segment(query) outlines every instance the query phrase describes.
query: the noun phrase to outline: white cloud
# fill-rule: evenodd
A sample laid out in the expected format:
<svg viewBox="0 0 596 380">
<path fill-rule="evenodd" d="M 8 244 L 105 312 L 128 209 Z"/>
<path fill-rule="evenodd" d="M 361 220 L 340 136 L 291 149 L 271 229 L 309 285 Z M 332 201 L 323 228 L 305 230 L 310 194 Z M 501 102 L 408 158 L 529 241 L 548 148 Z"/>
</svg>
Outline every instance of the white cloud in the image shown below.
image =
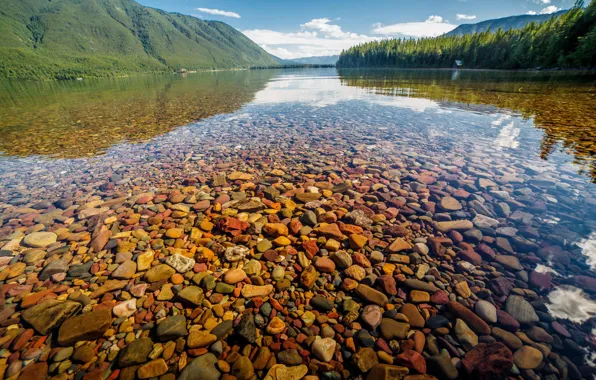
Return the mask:
<svg viewBox="0 0 596 380">
<path fill-rule="evenodd" d="M 551 2 L 551 0 L 534 0 L 535 3 L 540 4 L 550 4 Z"/>
<path fill-rule="evenodd" d="M 379 23 L 373 25 L 373 33 L 382 35 L 391 36 L 416 37 L 432 37 L 444 34 L 456 28 L 457 25 L 452 24 L 445 20 L 444 22 L 441 16 L 432 15 L 425 22 L 414 22 L 400 23 L 389 25 L 383 25 Z"/>
<path fill-rule="evenodd" d="M 476 17 L 475 15 L 457 14 L 456 17 L 457 20 L 471 20 L 476 19 Z"/>
<path fill-rule="evenodd" d="M 284 59 L 290 59 L 311 56 L 338 55 L 342 50 L 358 44 L 379 39 L 380 38 L 343 31 L 339 25 L 333 23 L 333 21 L 327 18 L 317 18 L 300 25 L 300 30 L 296 32 L 285 33 L 266 29 L 260 29 L 244 30 L 243 33 L 270 53 Z"/>
<path fill-rule="evenodd" d="M 546 7 L 539 13 L 542 14 L 551 14 L 556 12 L 562 9 L 552 5 L 550 6 Z"/>
<path fill-rule="evenodd" d="M 534 11 L 529 11 L 525 14 L 530 15 L 535 15 L 538 13 Z"/>
<path fill-rule="evenodd" d="M 203 8 L 197 8 L 195 9 L 201 12 L 210 14 L 215 15 L 228 17 L 235 18 L 241 18 L 241 17 L 238 13 L 227 11 L 217 9 Z"/>
</svg>

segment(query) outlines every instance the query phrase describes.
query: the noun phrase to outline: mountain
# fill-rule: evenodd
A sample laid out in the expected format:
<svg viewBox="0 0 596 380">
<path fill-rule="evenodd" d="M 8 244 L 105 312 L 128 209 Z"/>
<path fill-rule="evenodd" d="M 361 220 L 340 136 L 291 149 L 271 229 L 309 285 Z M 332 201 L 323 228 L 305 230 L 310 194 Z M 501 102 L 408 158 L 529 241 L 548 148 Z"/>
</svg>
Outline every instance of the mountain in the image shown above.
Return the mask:
<svg viewBox="0 0 596 380">
<path fill-rule="evenodd" d="M 90 76 L 110 76 L 141 72 L 156 72 L 160 71 L 244 68 L 257 65 L 272 66 L 279 64 L 275 59 L 247 37 L 227 24 L 216 21 L 206 21 L 190 16 L 160 10 L 143 6 L 131 0 L 1 0 L 0 8 L 0 78 L 70 78 Z"/>
<path fill-rule="evenodd" d="M 297 63 L 306 64 L 313 64 L 318 65 L 316 64 L 327 65 L 335 65 L 339 58 L 339 55 L 336 55 L 332 56 L 318 56 L 298 58 L 293 59 L 292 61 Z"/>
<path fill-rule="evenodd" d="M 296 65 L 297 63 L 296 61 L 283 59 L 279 57 L 272 55 L 271 56 L 281 65 Z"/>
<path fill-rule="evenodd" d="M 552 14 L 536 15 L 520 15 L 501 18 L 488 20 L 473 24 L 463 24 L 451 31 L 445 34 L 447 36 L 462 36 L 468 34 L 483 32 L 490 28 L 491 31 L 495 31 L 500 28 L 505 31 L 511 29 L 520 29 L 529 23 L 532 22 L 540 23 L 549 20 L 551 17 L 560 15 L 568 11 L 564 10 Z"/>
</svg>

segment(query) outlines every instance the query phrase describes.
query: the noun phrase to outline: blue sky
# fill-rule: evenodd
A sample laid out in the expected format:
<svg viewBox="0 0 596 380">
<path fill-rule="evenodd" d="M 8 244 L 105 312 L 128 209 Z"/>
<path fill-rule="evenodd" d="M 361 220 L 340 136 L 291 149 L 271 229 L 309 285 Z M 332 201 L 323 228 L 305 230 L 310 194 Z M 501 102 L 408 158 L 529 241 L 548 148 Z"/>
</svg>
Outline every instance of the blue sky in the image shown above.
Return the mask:
<svg viewBox="0 0 596 380">
<path fill-rule="evenodd" d="M 419 37 L 440 35 L 464 23 L 473 23 L 488 19 L 528 13 L 536 14 L 547 13 L 572 7 L 575 0 L 365 0 L 302 0 L 298 1 L 278 0 L 138 0 L 141 4 L 169 11 L 191 15 L 205 19 L 223 21 L 241 31 L 272 54 L 288 59 L 307 56 L 339 54 L 343 49 L 362 42 L 391 37 Z"/>
</svg>

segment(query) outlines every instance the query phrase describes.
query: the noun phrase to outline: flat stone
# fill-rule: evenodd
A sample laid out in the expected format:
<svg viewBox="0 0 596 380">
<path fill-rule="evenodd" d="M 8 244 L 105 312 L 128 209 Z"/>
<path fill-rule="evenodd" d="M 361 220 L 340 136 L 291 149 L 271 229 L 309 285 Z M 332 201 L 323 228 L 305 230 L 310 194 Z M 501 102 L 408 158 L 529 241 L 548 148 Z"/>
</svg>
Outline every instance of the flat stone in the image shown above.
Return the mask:
<svg viewBox="0 0 596 380">
<path fill-rule="evenodd" d="M 524 346 L 519 349 L 513 354 L 513 359 L 516 366 L 521 369 L 534 369 L 538 367 L 542 363 L 543 359 L 543 355 L 541 351 L 535 348 L 528 346 Z"/>
<path fill-rule="evenodd" d="M 204 298 L 204 294 L 202 289 L 196 286 L 187 286 L 180 291 L 176 296 L 185 303 L 194 305 L 199 306 L 202 302 Z"/>
<path fill-rule="evenodd" d="M 434 284 L 419 280 L 415 279 L 407 279 L 402 283 L 407 287 L 412 289 L 424 291 L 430 293 L 434 293 L 438 290 L 437 289 Z"/>
<path fill-rule="evenodd" d="M 128 283 L 127 281 L 123 280 L 108 280 L 101 286 L 90 294 L 89 296 L 91 299 L 98 298 L 102 296 L 106 293 L 124 288 Z"/>
<path fill-rule="evenodd" d="M 208 332 L 209 331 L 202 330 L 200 331 L 191 331 L 188 337 L 187 342 L 187 346 L 190 348 L 196 348 L 208 346 L 217 341 L 219 339 L 215 335 Z"/>
<path fill-rule="evenodd" d="M 268 284 L 268 285 L 259 286 L 255 285 L 249 285 L 247 284 L 242 287 L 241 295 L 245 298 L 264 297 L 270 294 L 274 290 L 273 285 Z"/>
<path fill-rule="evenodd" d="M 379 306 L 384 307 L 388 303 L 388 299 L 386 295 L 368 286 L 363 284 L 359 284 L 355 291 L 358 296 L 369 303 L 376 304 Z"/>
<path fill-rule="evenodd" d="M 325 311 L 327 312 L 332 310 L 334 307 L 334 303 L 332 302 L 328 299 L 320 295 L 317 295 L 310 300 L 310 303 L 315 309 Z"/>
<path fill-rule="evenodd" d="M 150 283 L 156 282 L 169 279 L 177 271 L 169 265 L 164 264 L 160 264 L 155 266 L 148 270 L 145 274 L 145 279 Z"/>
<path fill-rule="evenodd" d="M 488 323 L 497 323 L 497 311 L 495 306 L 489 302 L 484 300 L 478 300 L 475 305 L 474 310 L 475 308 L 475 313 Z"/>
<path fill-rule="evenodd" d="M 458 200 L 452 197 L 442 197 L 440 203 L 441 207 L 445 210 L 450 211 L 457 211 L 462 209 L 462 206 Z"/>
<path fill-rule="evenodd" d="M 403 251 L 412 249 L 412 246 L 402 238 L 397 238 L 387 247 L 387 251 L 390 253 L 397 253 Z"/>
<path fill-rule="evenodd" d="M 66 320 L 61 326 L 58 333 L 58 343 L 63 346 L 68 346 L 80 341 L 97 339 L 102 336 L 105 331 L 112 325 L 112 313 L 110 309 L 100 309 L 100 310 L 89 312 Z"/>
<path fill-rule="evenodd" d="M 43 248 L 49 245 L 57 242 L 57 235 L 52 232 L 35 232 L 28 235 L 23 239 L 23 243 L 29 247 L 38 248 Z"/>
<path fill-rule="evenodd" d="M 236 268 L 228 271 L 224 276 L 224 281 L 228 284 L 233 285 L 244 280 L 247 276 L 247 275 L 243 269 Z"/>
<path fill-rule="evenodd" d="M 79 302 L 51 300 L 47 300 L 30 308 L 23 311 L 22 318 L 33 327 L 36 331 L 42 335 L 47 335 L 55 328 L 61 325 L 64 321 L 78 313 L 83 308 Z"/>
<path fill-rule="evenodd" d="M 117 269 L 113 272 L 111 276 L 114 278 L 119 279 L 129 279 L 133 277 L 136 272 L 137 266 L 137 264 L 133 261 L 131 259 L 120 264 Z"/>
<path fill-rule="evenodd" d="M 147 362 L 148 356 L 153 348 L 153 341 L 149 338 L 142 338 L 134 340 L 129 344 L 120 350 L 118 357 L 118 366 L 122 368 L 141 364 Z"/>
<path fill-rule="evenodd" d="M 137 377 L 140 379 L 146 379 L 155 378 L 160 376 L 164 374 L 168 371 L 168 367 L 164 359 L 160 358 L 160 359 L 153 360 L 147 363 L 140 366 L 137 371 Z"/>
<path fill-rule="evenodd" d="M 220 340 L 223 339 L 226 335 L 232 331 L 234 327 L 233 325 L 233 321 L 229 320 L 228 321 L 224 321 L 220 323 L 214 328 L 211 330 L 211 334 L 215 335 L 219 341 Z"/>
<path fill-rule="evenodd" d="M 421 329 L 425 327 L 425 321 L 415 304 L 407 303 L 400 308 L 400 312 L 408 317 L 408 320 L 411 327 Z"/>
<path fill-rule="evenodd" d="M 513 317 L 521 324 L 531 324 L 539 322 L 539 318 L 531 304 L 522 297 L 514 295 L 510 295 L 506 300 L 504 310 Z"/>
<path fill-rule="evenodd" d="M 176 315 L 174 316 L 168 317 L 157 325 L 156 332 L 156 336 L 159 341 L 163 342 L 173 340 L 186 335 L 187 330 L 186 325 L 186 318 L 182 315 Z"/>
<path fill-rule="evenodd" d="M 218 361 L 217 357 L 211 353 L 207 353 L 196 358 L 187 365 L 178 378 L 178 380 L 217 380 L 220 378 L 221 374 L 215 365 Z"/>
<path fill-rule="evenodd" d="M 406 323 L 396 321 L 392 319 L 388 318 L 383 318 L 380 325 L 380 331 L 382 336 L 387 340 L 401 339 L 405 339 L 410 328 L 410 325 Z"/>
<path fill-rule="evenodd" d="M 508 347 L 513 350 L 516 350 L 522 347 L 523 344 L 520 338 L 516 335 L 508 331 L 502 329 L 498 327 L 492 327 L 492 335 L 499 341 L 504 343 Z"/>
<path fill-rule="evenodd" d="M 24 252 L 23 261 L 28 264 L 31 264 L 36 263 L 40 261 L 45 258 L 46 255 L 46 251 L 39 249 L 30 249 Z"/>
<path fill-rule="evenodd" d="M 443 233 L 447 233 L 453 230 L 459 231 L 463 231 L 468 230 L 473 228 L 474 226 L 472 222 L 468 220 L 457 220 L 455 221 L 449 221 L 435 222 L 435 226 L 438 231 Z"/>
<path fill-rule="evenodd" d="M 56 274 L 65 273 L 67 272 L 69 267 L 67 263 L 63 260 L 54 260 L 44 267 L 44 268 L 39 275 L 39 280 L 46 280 Z"/>
<path fill-rule="evenodd" d="M 523 270 L 523 267 L 520 263 L 518 258 L 514 256 L 502 255 L 497 255 L 495 259 L 495 261 L 496 261 L 502 265 L 507 269 L 517 271 Z"/>
</svg>

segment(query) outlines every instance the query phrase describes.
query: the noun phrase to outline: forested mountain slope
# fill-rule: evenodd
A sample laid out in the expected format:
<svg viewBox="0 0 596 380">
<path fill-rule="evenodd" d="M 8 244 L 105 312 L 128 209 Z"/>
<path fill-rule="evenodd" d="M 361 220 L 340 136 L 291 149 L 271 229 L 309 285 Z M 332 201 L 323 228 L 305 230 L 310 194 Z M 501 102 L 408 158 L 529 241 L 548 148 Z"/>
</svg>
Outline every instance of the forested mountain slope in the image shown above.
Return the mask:
<svg viewBox="0 0 596 380">
<path fill-rule="evenodd" d="M 483 32 L 488 30 L 497 31 L 499 28 L 505 31 L 512 29 L 521 29 L 531 22 L 540 23 L 548 20 L 553 16 L 558 16 L 568 11 L 564 10 L 553 14 L 525 15 L 519 15 L 487 20 L 478 23 L 470 24 L 463 24 L 444 35 L 449 36 L 462 36 L 466 34 L 470 34 Z"/>
<path fill-rule="evenodd" d="M 131 0 L 1 0 L 0 8 L 0 78 L 70 78 L 82 76 L 96 76 L 119 75 L 131 73 L 186 69 L 218 69 L 243 68 L 258 65 L 277 65 L 275 59 L 243 34 L 225 23 L 214 21 L 206 21 L 190 16 L 167 12 L 143 6 Z"/>
<path fill-rule="evenodd" d="M 520 29 L 488 31 L 460 36 L 441 36 L 434 38 L 410 39 L 392 39 L 365 43 L 343 51 L 338 62 L 337 67 L 392 67 L 415 68 L 439 68 L 452 67 L 456 59 L 463 62 L 463 68 L 504 69 L 551 68 L 555 67 L 568 68 L 596 68 L 596 0 L 584 8 L 582 1 L 578 1 L 575 7 L 569 11 L 541 23 L 531 23 Z"/>
</svg>

